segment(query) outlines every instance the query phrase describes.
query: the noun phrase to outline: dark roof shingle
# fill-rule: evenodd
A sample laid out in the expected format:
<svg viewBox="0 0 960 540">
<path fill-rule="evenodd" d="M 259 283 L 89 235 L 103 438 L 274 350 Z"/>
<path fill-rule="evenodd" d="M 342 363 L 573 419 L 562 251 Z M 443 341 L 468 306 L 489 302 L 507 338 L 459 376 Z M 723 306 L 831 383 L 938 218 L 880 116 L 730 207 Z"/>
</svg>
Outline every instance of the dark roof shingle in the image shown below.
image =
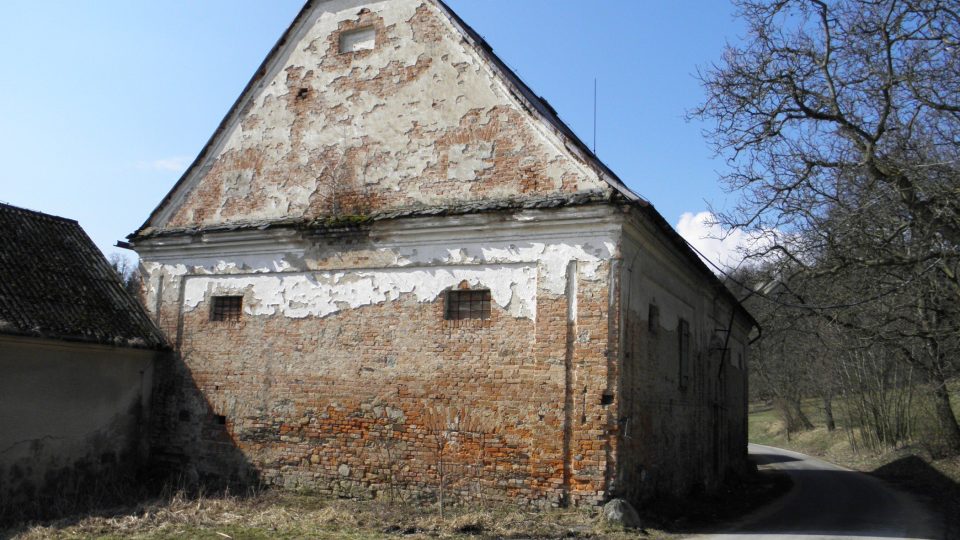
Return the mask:
<svg viewBox="0 0 960 540">
<path fill-rule="evenodd" d="M 137 348 L 160 349 L 165 347 L 165 340 L 140 304 L 122 285 L 116 273 L 76 221 L 45 214 L 0 203 L 0 334 L 14 334 Z"/>
</svg>

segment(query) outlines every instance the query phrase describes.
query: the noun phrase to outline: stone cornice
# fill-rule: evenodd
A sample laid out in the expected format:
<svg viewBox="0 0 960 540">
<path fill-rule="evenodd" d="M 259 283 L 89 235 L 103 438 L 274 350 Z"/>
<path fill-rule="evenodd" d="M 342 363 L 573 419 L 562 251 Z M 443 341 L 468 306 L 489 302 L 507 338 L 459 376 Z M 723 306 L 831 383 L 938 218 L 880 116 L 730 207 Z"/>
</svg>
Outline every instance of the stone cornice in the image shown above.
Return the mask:
<svg viewBox="0 0 960 540">
<path fill-rule="evenodd" d="M 545 241 L 562 238 L 595 238 L 609 240 L 621 230 L 622 213 L 613 205 L 591 205 L 542 210 L 532 209 L 504 212 L 433 217 L 414 217 L 385 220 L 348 227 L 308 229 L 292 225 L 231 230 L 201 231 L 137 240 L 133 248 L 145 259 L 160 262 L 173 262 L 180 258 L 225 257 L 236 255 L 264 255 L 280 253 L 299 255 L 319 244 L 342 244 L 365 241 L 383 248 L 439 245 L 443 244 L 492 241 Z"/>
</svg>

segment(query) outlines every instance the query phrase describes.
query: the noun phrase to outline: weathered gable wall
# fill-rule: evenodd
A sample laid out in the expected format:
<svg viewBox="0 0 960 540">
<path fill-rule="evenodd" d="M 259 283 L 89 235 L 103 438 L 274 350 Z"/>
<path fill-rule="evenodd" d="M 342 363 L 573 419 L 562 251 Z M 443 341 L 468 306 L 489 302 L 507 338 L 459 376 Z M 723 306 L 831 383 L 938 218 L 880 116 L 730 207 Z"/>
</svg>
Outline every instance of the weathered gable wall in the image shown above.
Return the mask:
<svg viewBox="0 0 960 540">
<path fill-rule="evenodd" d="M 277 56 L 276 60 L 227 127 L 211 155 L 189 175 L 170 203 L 150 225 L 155 228 L 179 228 L 239 222 L 325 216 L 366 215 L 399 208 L 459 204 L 467 202 L 609 189 L 594 171 L 573 157 L 551 129 L 525 111 L 499 78 L 432 2 L 425 0 L 392 0 L 388 2 L 339 1 L 319 2 Z M 339 34 L 366 27 L 377 30 L 374 50 L 339 53 Z"/>
<path fill-rule="evenodd" d="M 450 476 L 444 481 L 455 495 L 513 499 L 533 503 L 596 503 L 604 499 L 616 452 L 616 413 L 606 399 L 616 378 L 616 318 L 611 318 L 619 228 L 615 211 L 606 205 L 573 209 L 382 222 L 367 230 L 281 238 L 279 230 L 204 236 L 200 243 L 142 245 L 147 303 L 180 352 L 180 362 L 165 366 L 157 393 L 154 447 L 157 458 L 204 476 L 245 480 L 252 476 L 287 487 L 304 487 L 344 495 L 435 494 L 439 482 L 436 434 L 438 415 L 462 409 L 461 426 L 453 430 L 444 463 Z M 491 290 L 493 307 L 489 321 L 444 321 L 444 292 L 462 285 Z M 240 322 L 210 321 L 210 301 L 214 295 L 243 295 L 244 313 Z"/>
<path fill-rule="evenodd" d="M 617 490 L 636 501 L 666 493 L 683 495 L 692 490 L 716 487 L 730 471 L 741 472 L 746 461 L 746 393 L 747 335 L 751 330 L 741 314 L 733 315 L 734 306 L 672 249 L 642 221 L 626 227 L 623 245 L 623 346 L 621 390 L 621 456 L 618 461 Z M 681 320 L 688 322 L 688 352 L 681 361 Z M 726 340 L 726 330 L 732 326 L 731 338 Z"/>
</svg>

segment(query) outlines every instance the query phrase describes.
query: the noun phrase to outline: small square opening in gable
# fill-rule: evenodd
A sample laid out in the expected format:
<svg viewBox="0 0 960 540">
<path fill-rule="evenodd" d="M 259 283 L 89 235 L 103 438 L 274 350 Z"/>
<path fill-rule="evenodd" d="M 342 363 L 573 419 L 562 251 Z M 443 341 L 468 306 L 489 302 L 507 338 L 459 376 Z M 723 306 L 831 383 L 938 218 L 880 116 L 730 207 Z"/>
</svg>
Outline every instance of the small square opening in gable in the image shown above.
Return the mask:
<svg viewBox="0 0 960 540">
<path fill-rule="evenodd" d="M 369 26 L 343 32 L 339 35 L 339 53 L 348 53 L 374 49 L 376 42 L 376 30 L 373 26 Z"/>
</svg>

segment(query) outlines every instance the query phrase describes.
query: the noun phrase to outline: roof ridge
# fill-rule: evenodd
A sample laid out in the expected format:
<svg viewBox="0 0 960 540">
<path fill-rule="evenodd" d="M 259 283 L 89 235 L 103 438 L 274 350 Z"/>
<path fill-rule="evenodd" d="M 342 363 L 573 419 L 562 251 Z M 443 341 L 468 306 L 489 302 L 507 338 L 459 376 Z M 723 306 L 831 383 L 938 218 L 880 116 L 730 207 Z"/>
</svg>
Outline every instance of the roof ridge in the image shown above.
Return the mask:
<svg viewBox="0 0 960 540">
<path fill-rule="evenodd" d="M 77 220 L 45 213 L 39 211 L 13 205 L 6 203 L 0 202 L 0 210 L 26 214 L 30 215 L 34 217 L 43 218 L 67 223 L 78 224 Z"/>
</svg>

